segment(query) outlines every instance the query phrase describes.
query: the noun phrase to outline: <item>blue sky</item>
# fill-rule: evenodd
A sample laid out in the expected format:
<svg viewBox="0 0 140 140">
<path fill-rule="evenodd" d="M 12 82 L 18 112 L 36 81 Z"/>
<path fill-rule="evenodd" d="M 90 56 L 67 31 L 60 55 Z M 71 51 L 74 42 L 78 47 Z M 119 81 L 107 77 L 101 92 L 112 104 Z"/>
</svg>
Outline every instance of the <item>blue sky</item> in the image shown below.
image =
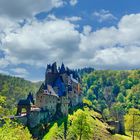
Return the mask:
<svg viewBox="0 0 140 140">
<path fill-rule="evenodd" d="M 140 69 L 140 26 L 140 0 L 135 0 L 131 1 L 125 0 L 75 0 L 39 0 L 41 1 L 33 0 L 14 0 L 10 4 L 8 0 L 0 0 L 0 73 L 18 76 L 33 81 L 43 80 L 46 66 L 49 63 L 58 62 L 58 66 L 63 62 L 71 68 L 80 68 L 89 66 L 98 69 Z"/>
</svg>

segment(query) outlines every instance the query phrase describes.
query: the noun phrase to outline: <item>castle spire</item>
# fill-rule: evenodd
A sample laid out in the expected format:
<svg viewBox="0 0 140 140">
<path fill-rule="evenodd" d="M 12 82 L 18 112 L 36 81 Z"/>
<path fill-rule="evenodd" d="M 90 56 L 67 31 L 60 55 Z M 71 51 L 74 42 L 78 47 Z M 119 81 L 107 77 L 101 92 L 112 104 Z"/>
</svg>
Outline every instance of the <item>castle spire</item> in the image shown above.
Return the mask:
<svg viewBox="0 0 140 140">
<path fill-rule="evenodd" d="M 47 67 L 46 72 L 48 73 L 52 72 L 52 68 L 50 64 L 48 64 Z"/>
<path fill-rule="evenodd" d="M 57 66 L 56 62 L 55 61 L 52 65 L 52 72 L 54 73 L 58 73 Z"/>
<path fill-rule="evenodd" d="M 66 66 L 62 63 L 60 70 L 61 75 L 62 74 L 66 72 L 65 67 Z"/>
</svg>

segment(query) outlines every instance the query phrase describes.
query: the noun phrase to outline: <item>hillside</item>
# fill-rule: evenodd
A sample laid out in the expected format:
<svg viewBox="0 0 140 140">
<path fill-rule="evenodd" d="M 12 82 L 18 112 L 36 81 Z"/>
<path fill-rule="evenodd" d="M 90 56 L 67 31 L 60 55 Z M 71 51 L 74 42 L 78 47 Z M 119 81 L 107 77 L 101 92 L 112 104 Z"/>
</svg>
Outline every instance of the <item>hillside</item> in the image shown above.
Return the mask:
<svg viewBox="0 0 140 140">
<path fill-rule="evenodd" d="M 133 107 L 137 109 L 140 109 L 140 70 L 122 71 L 115 71 L 107 70 L 105 71 L 95 71 L 89 74 L 84 74 L 82 80 L 82 81 L 84 96 L 92 102 L 94 108 L 95 108 L 101 111 L 102 113 L 105 109 L 109 108 L 110 110 L 113 106 L 111 105 L 117 104 L 115 105 L 119 104 L 124 107 L 124 112 L 127 112 L 129 108 L 131 108 Z"/>
<path fill-rule="evenodd" d="M 80 109 L 76 110 L 73 114 L 71 114 L 66 118 L 62 119 L 51 124 L 51 127 L 48 132 L 44 137 L 43 140 L 59 140 L 63 139 L 72 140 L 98 140 L 131 140 L 131 137 L 117 134 L 113 135 L 107 130 L 112 129 L 108 124 L 104 122 L 102 117 L 101 114 L 98 113 L 85 107 L 84 109 Z"/>
<path fill-rule="evenodd" d="M 119 71 L 105 70 L 106 71 L 88 70 L 86 69 L 81 72 L 83 92 L 83 100 L 84 106 L 80 109 L 75 110 L 74 112 L 68 115 L 68 117 L 63 118 L 50 123 L 47 127 L 47 133 L 44 129 L 44 125 L 39 128 L 43 134 L 41 137 L 45 140 L 65 139 L 64 138 L 76 140 L 81 138 L 82 139 L 98 139 L 103 140 L 101 139 L 110 140 L 130 140 L 132 136 L 131 135 L 131 130 L 134 130 L 135 139 L 137 140 L 140 136 L 138 131 L 140 130 L 140 116 L 134 116 L 131 114 L 140 114 L 140 70 L 123 71 Z M 33 83 L 24 79 L 10 76 L 2 75 L 0 73 L 0 112 L 1 116 L 5 115 L 14 114 L 15 112 L 15 107 L 18 100 L 22 98 L 25 98 L 29 91 L 32 91 L 34 94 L 39 89 L 40 83 Z M 115 128 L 111 126 L 108 122 L 116 121 L 121 123 L 126 128 L 122 131 L 122 135 L 118 134 L 114 134 Z M 85 124 L 79 126 L 80 121 Z M 6 129 L 2 129 L 2 132 L 5 133 L 5 131 L 3 132 Z M 81 128 L 81 132 L 79 131 Z"/>
<path fill-rule="evenodd" d="M 30 91 L 35 94 L 38 89 L 40 85 L 40 83 L 33 83 L 22 78 L 15 77 L 6 75 L 0 74 L 0 102 L 1 100 L 0 105 L 1 107 L 2 105 L 5 111 L 5 114 L 12 114 L 12 112 L 16 105 L 18 101 L 19 100 L 25 98 L 26 98 L 27 95 Z"/>
<path fill-rule="evenodd" d="M 102 115 L 104 120 L 107 122 L 115 121 L 119 121 L 121 123 L 120 128 L 121 128 L 119 133 L 124 134 L 131 134 L 132 130 L 135 133 L 132 133 L 136 136 L 140 137 L 139 133 L 140 131 L 140 70 L 119 71 L 107 70 L 97 71 L 92 72 L 89 74 L 84 74 L 82 79 L 84 99 L 85 100 L 84 102 L 89 104 L 89 106 L 95 110 L 99 111 Z"/>
</svg>

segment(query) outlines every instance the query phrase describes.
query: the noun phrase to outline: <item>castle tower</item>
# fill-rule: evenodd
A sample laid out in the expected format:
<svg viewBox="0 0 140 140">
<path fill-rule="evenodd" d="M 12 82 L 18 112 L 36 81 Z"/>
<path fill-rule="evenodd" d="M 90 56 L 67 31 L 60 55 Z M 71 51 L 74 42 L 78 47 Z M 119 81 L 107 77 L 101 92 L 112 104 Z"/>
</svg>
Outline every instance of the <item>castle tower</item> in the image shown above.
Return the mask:
<svg viewBox="0 0 140 140">
<path fill-rule="evenodd" d="M 48 85 L 53 85 L 53 83 L 57 78 L 59 74 L 58 73 L 56 62 L 54 62 L 51 66 L 50 64 L 48 65 L 47 66 L 45 77 L 45 85 L 50 84 Z"/>
<path fill-rule="evenodd" d="M 66 66 L 62 63 L 60 70 L 60 74 L 64 74 L 66 72 L 65 67 Z"/>
<path fill-rule="evenodd" d="M 58 73 L 57 66 L 56 62 L 55 61 L 52 65 L 52 73 Z"/>
<path fill-rule="evenodd" d="M 60 74 L 65 84 L 65 86 L 68 86 L 68 75 L 64 64 L 62 63 L 60 70 Z"/>
<path fill-rule="evenodd" d="M 53 72 L 52 71 L 52 67 L 49 63 L 47 66 L 46 72 L 49 73 Z"/>
</svg>

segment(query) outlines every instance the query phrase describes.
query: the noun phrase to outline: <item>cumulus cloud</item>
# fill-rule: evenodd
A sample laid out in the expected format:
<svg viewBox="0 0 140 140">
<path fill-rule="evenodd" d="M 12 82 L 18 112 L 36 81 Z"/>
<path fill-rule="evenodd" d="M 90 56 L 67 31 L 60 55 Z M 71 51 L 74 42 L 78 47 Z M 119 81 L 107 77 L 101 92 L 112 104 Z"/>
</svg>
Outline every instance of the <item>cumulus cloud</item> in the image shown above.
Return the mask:
<svg viewBox="0 0 140 140">
<path fill-rule="evenodd" d="M 87 25 L 83 27 L 83 34 L 85 35 L 89 35 L 91 33 L 92 29 L 92 27 L 88 25 Z"/>
<path fill-rule="evenodd" d="M 22 68 L 15 68 L 11 69 L 11 71 L 17 74 L 23 75 L 27 75 L 28 73 L 28 71 L 26 69 Z"/>
<path fill-rule="evenodd" d="M 54 20 L 49 20 L 42 22 L 36 21 L 38 20 L 32 21 L 33 22 L 27 24 L 23 27 L 17 30 L 16 29 L 16 33 L 11 33 L 6 36 L 3 40 L 2 50 L 5 52 L 5 59 L 9 60 L 9 63 L 15 64 L 26 63 L 26 64 L 42 66 L 43 64 L 45 67 L 47 62 L 57 61 L 61 61 L 68 58 L 68 59 L 74 55 L 68 52 L 74 51 L 78 51 L 78 45 L 80 41 L 80 37 L 79 32 L 74 28 L 76 28 L 74 24 L 72 24 L 68 21 L 59 19 L 52 19 Z"/>
<path fill-rule="evenodd" d="M 96 55 L 93 59 L 93 62 L 96 66 L 97 67 L 101 69 L 135 69 L 140 68 L 139 66 L 140 64 L 139 60 L 140 58 L 139 51 L 140 53 L 140 47 L 132 46 L 128 48 L 127 47 L 123 48 L 119 47 L 121 48 L 106 48 L 108 49 L 98 51 Z"/>
<path fill-rule="evenodd" d="M 116 20 L 117 19 L 114 15 L 110 13 L 110 11 L 102 9 L 103 10 L 93 12 L 92 16 L 93 14 L 93 17 L 97 18 L 98 21 L 101 22 L 112 20 Z"/>
<path fill-rule="evenodd" d="M 59 19 L 54 16 L 41 22 L 34 20 L 25 24 L 23 27 L 19 28 L 14 32 L 11 32 L 4 37 L 2 41 L 1 49 L 5 54 L 4 58 L 2 58 L 0 62 L 1 64 L 5 61 L 9 64 L 17 65 L 22 63 L 27 64 L 34 66 L 45 67 L 47 63 L 52 63 L 50 62 L 56 61 L 60 63 L 62 61 L 71 67 L 76 67 L 93 66 L 99 69 L 123 69 L 138 68 L 140 65 L 140 54 L 139 56 L 140 48 L 140 31 L 139 27 L 140 23 L 140 14 L 132 14 L 130 15 L 125 15 L 119 22 L 117 27 L 113 26 L 112 27 L 104 28 L 94 31 L 91 26 L 87 25 L 83 27 L 83 31 L 79 32 L 76 25 L 67 20 Z"/>
<path fill-rule="evenodd" d="M 140 31 L 139 27 L 140 21 L 140 14 L 130 14 L 132 15 L 127 15 L 122 18 L 118 24 L 118 27 L 103 28 L 99 30 L 89 33 L 91 34 L 86 35 L 82 35 L 81 43 L 80 46 L 80 50 L 84 53 L 84 57 L 89 59 L 89 65 L 93 64 L 98 68 L 113 68 L 115 69 L 120 68 L 118 69 L 138 68 L 140 64 L 139 60 L 140 56 L 139 57 L 140 47 Z"/>
<path fill-rule="evenodd" d="M 75 6 L 78 2 L 78 0 L 70 0 L 70 4 L 73 6 Z"/>
<path fill-rule="evenodd" d="M 9 2 L 9 0 L 0 0 L 0 14 L 1 16 L 5 16 L 12 19 L 20 19 L 29 18 L 40 12 L 44 11 L 48 11 L 52 9 L 53 8 L 59 7 L 63 5 L 64 3 L 64 1 L 62 0 L 12 0 L 12 2 Z"/>
</svg>

